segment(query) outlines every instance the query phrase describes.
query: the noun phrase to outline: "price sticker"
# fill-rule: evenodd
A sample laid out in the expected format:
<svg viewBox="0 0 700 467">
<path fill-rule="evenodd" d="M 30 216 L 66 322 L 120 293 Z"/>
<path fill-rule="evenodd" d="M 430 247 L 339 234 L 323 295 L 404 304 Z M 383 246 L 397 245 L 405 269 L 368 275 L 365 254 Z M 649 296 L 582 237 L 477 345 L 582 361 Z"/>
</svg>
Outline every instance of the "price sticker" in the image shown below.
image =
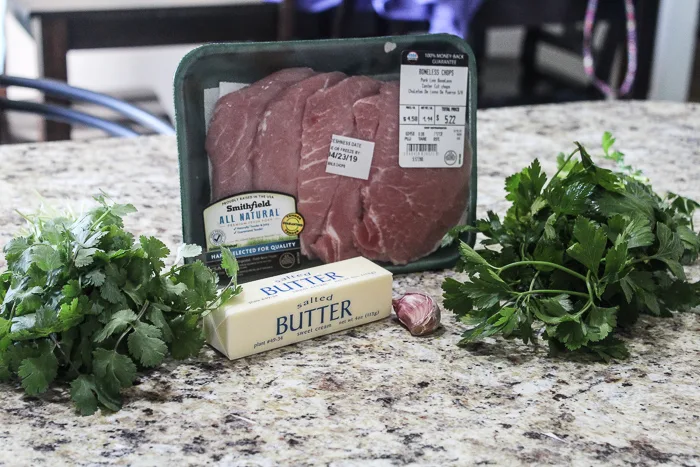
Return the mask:
<svg viewBox="0 0 700 467">
<path fill-rule="evenodd" d="M 467 108 L 468 70 L 466 54 L 456 53 L 444 53 L 406 50 L 402 55 L 399 120 L 400 125 L 399 158 L 399 166 L 406 168 L 457 168 L 463 166 L 467 133 Z"/>
</svg>

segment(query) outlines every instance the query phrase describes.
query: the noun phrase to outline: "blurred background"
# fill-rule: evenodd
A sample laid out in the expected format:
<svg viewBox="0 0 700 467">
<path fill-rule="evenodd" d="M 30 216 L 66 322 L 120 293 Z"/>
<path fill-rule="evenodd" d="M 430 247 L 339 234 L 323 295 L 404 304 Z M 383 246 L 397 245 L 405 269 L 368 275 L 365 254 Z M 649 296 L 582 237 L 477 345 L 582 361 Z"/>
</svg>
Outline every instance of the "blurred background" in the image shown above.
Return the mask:
<svg viewBox="0 0 700 467">
<path fill-rule="evenodd" d="M 636 62 L 633 85 L 622 98 L 685 101 L 700 101 L 700 63 L 698 23 L 700 16 L 700 0 L 279 0 L 275 1 L 251 0 L 0 0 L 0 50 L 6 75 L 33 78 L 47 77 L 118 98 L 172 123 L 173 119 L 172 76 L 182 56 L 201 43 L 217 41 L 250 41 L 374 36 L 413 33 L 445 32 L 465 37 L 476 53 L 479 70 L 479 108 L 483 108 L 611 98 L 605 84 L 616 91 L 629 76 L 630 62 Z M 35 113 L 11 112 L 2 112 L 2 141 L 7 142 L 92 138 L 102 136 L 103 132 L 85 126 L 46 122 Z M 30 89 L 0 86 L 1 102 L 7 111 L 7 100 L 42 103 L 42 94 Z M 71 107 L 110 121 L 122 122 L 121 116 L 93 104 L 82 104 Z M 585 34 L 590 33 L 595 80 L 584 66 Z M 66 105 L 63 99 L 47 99 L 46 103 Z M 586 13 L 596 21 L 585 23 Z"/>
</svg>

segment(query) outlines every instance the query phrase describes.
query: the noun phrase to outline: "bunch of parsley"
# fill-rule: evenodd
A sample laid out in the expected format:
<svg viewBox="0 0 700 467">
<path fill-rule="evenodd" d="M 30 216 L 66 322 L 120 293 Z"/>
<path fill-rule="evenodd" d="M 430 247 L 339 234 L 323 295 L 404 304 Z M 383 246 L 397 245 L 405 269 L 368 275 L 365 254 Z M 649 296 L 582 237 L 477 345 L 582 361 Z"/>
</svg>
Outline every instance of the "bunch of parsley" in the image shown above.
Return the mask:
<svg viewBox="0 0 700 467">
<path fill-rule="evenodd" d="M 628 353 L 623 342 L 614 335 L 618 329 L 631 326 L 642 313 L 668 317 L 671 311 L 687 311 L 700 304 L 700 285 L 687 283 L 682 265 L 698 259 L 700 239 L 694 231 L 693 214 L 700 204 L 670 192 L 665 199 L 655 193 L 644 176 L 624 163 L 624 154 L 611 150 L 615 140 L 608 132 L 603 138 L 604 157 L 617 163 L 619 171 L 615 172 L 596 166 L 585 148 L 579 144 L 569 156 L 559 155 L 557 173 L 548 181 L 538 161 L 506 180 L 507 200 L 513 202 L 502 221 L 494 212 L 467 229 L 483 234 L 483 249 L 476 251 L 462 242 L 460 267 L 470 279 L 463 283 L 448 277 L 443 284 L 445 307 L 454 311 L 459 319 L 469 326 L 459 344 L 465 344 L 480 338 L 497 334 L 535 344 L 540 337 L 547 341 L 552 352 L 578 351 L 603 360 L 627 358 Z"/>
<path fill-rule="evenodd" d="M 170 254 L 165 245 L 156 238 L 142 236 L 137 240 L 123 229 L 122 217 L 137 210 L 132 206 L 116 204 L 102 195 L 95 197 L 98 206 L 81 216 L 68 215 L 52 218 L 39 214 L 25 217 L 28 223 L 27 235 L 14 238 L 3 248 L 9 268 L 0 274 L 0 380 L 18 379 L 28 395 L 44 393 L 55 380 L 69 382 L 71 396 L 81 414 L 93 414 L 99 406 L 115 411 L 121 408 L 121 390 L 132 385 L 139 368 L 156 367 L 169 354 L 176 360 L 198 355 L 203 344 L 201 318 L 240 291 L 236 283 L 237 263 L 229 251 L 224 251 L 223 267 L 232 280 L 221 292 L 217 292 L 218 276 L 199 261 L 166 269 L 163 260 Z M 200 255 L 201 247 L 184 244 L 178 251 L 179 259 Z"/>
</svg>

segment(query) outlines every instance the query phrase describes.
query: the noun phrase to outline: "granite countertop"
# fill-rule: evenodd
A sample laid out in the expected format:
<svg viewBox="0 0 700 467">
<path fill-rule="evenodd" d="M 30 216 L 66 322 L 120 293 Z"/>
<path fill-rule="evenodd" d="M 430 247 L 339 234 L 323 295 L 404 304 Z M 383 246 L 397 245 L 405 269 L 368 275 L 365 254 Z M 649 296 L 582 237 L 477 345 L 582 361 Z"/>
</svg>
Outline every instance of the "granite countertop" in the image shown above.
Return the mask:
<svg viewBox="0 0 700 467">
<path fill-rule="evenodd" d="M 231 362 L 207 348 L 199 358 L 178 365 L 169 363 L 140 377 L 138 384 L 126 392 L 125 407 L 119 413 L 81 417 L 73 411 L 67 392 L 59 387 L 39 399 L 26 397 L 15 385 L 0 385 L 0 465 L 91 464 L 349 465 L 546 464 L 571 465 L 612 464 L 650 464 L 700 465 L 700 318 L 693 313 L 666 319 L 644 318 L 636 327 L 629 360 L 609 365 L 576 363 L 548 357 L 545 350 L 492 338 L 466 351 L 455 346 L 463 327 L 445 312 L 442 331 L 427 338 L 413 338 L 392 319 Z M 700 200 L 700 107 L 673 103 L 590 103 L 493 110 L 479 112 L 479 216 L 487 210 L 504 211 L 503 178 L 538 157 L 551 175 L 557 152 L 570 148 L 573 139 L 595 148 L 604 129 L 613 131 L 630 162 L 645 171 L 658 191 L 672 190 Z M 40 202 L 37 191 L 50 202 L 78 207 L 100 189 L 142 209 L 126 223 L 135 232 L 159 235 L 173 246 L 181 241 L 176 145 L 173 138 L 154 138 L 0 147 L 0 245 L 19 230 L 21 222 L 14 209 L 32 211 Z M 442 279 L 455 273 L 448 271 L 396 276 L 395 293 L 417 285 L 439 297 Z M 687 269 L 692 280 L 700 278 L 700 267 Z"/>
</svg>

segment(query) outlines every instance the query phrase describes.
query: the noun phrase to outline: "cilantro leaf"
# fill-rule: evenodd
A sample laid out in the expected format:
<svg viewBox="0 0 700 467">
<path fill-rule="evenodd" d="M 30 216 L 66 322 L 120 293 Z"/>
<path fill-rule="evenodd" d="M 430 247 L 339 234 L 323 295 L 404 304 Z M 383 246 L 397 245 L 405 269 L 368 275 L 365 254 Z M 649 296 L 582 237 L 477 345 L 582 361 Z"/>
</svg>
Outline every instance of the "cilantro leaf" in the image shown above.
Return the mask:
<svg viewBox="0 0 700 467">
<path fill-rule="evenodd" d="M 167 344 L 173 341 L 173 335 L 169 325 L 162 311 L 157 308 L 152 306 L 148 313 L 148 317 L 149 321 L 161 331 L 163 339 Z"/>
<path fill-rule="evenodd" d="M 238 270 L 238 263 L 235 257 L 231 251 L 227 248 L 221 248 L 222 257 L 221 266 L 229 277 L 234 278 L 237 276 Z"/>
<path fill-rule="evenodd" d="M 13 267 L 17 261 L 22 255 L 30 246 L 28 239 L 25 237 L 18 237 L 11 240 L 7 243 L 3 249 L 5 256 L 6 260 L 11 267 Z"/>
<path fill-rule="evenodd" d="M 62 265 L 60 253 L 50 245 L 42 244 L 38 244 L 30 247 L 32 260 L 41 270 L 47 272 L 57 268 Z"/>
<path fill-rule="evenodd" d="M 193 315 L 181 315 L 170 322 L 171 329 L 173 336 L 173 340 L 177 345 L 171 343 L 170 348 L 172 357 L 178 360 L 181 360 L 195 356 L 200 352 L 204 343 L 204 339 L 201 327 L 199 326 L 197 317 Z"/>
<path fill-rule="evenodd" d="M 78 251 L 75 257 L 74 264 L 79 268 L 88 266 L 93 263 L 94 259 L 93 256 L 98 250 L 95 248 L 82 248 L 78 250 Z"/>
<path fill-rule="evenodd" d="M 131 309 L 125 309 L 115 312 L 107 323 L 93 338 L 94 342 L 98 343 L 103 341 L 115 333 L 121 332 L 125 330 L 127 326 L 137 321 L 138 317 Z"/>
<path fill-rule="evenodd" d="M 89 272 L 85 275 L 85 279 L 88 285 L 93 285 L 99 287 L 103 285 L 106 278 L 105 274 L 99 270 L 94 270 Z"/>
<path fill-rule="evenodd" d="M 108 350 L 101 348 L 97 348 L 93 353 L 93 357 L 94 373 L 98 381 L 102 383 L 107 390 L 118 394 L 121 388 L 126 388 L 131 386 L 136 376 L 136 367 L 132 360 L 127 356 L 121 354 L 114 350 Z"/>
<path fill-rule="evenodd" d="M 167 345 L 163 342 L 161 331 L 155 326 L 141 322 L 137 322 L 134 326 L 133 332 L 129 334 L 128 341 L 128 347 L 131 355 L 139 361 L 143 366 L 152 367 L 161 363 L 167 351 Z"/>
<path fill-rule="evenodd" d="M 110 303 L 115 304 L 120 304 L 123 300 L 123 296 L 119 287 L 112 279 L 106 279 L 100 287 L 100 294 L 102 298 Z"/>
<path fill-rule="evenodd" d="M 91 375 L 86 375 L 82 374 L 71 383 L 71 391 L 70 389 L 71 398 L 75 403 L 81 415 L 91 415 L 96 412 L 98 404 L 94 379 Z"/>
<path fill-rule="evenodd" d="M 196 257 L 202 254 L 202 247 L 198 245 L 186 244 L 181 244 L 178 248 L 177 257 L 174 264 L 178 264 L 182 259 Z"/>
<path fill-rule="evenodd" d="M 69 299 L 75 298 L 80 296 L 82 292 L 82 289 L 78 280 L 73 279 L 73 280 L 68 281 L 68 283 L 62 288 L 62 292 L 65 297 Z"/>
<path fill-rule="evenodd" d="M 110 206 L 112 214 L 119 217 L 123 217 L 129 214 L 136 213 L 137 209 L 131 204 L 114 204 Z"/>
<path fill-rule="evenodd" d="M 141 236 L 139 240 L 141 247 L 151 264 L 154 271 L 158 274 L 166 266 L 162 260 L 168 256 L 170 252 L 163 242 L 154 237 L 149 237 Z"/>
<path fill-rule="evenodd" d="M 22 380 L 22 386 L 29 395 L 36 395 L 45 392 L 48 388 L 50 383 L 56 378 L 58 366 L 58 362 L 53 352 L 46 352 L 37 357 L 24 359 L 20 365 L 18 370 L 18 374 Z"/>
</svg>

